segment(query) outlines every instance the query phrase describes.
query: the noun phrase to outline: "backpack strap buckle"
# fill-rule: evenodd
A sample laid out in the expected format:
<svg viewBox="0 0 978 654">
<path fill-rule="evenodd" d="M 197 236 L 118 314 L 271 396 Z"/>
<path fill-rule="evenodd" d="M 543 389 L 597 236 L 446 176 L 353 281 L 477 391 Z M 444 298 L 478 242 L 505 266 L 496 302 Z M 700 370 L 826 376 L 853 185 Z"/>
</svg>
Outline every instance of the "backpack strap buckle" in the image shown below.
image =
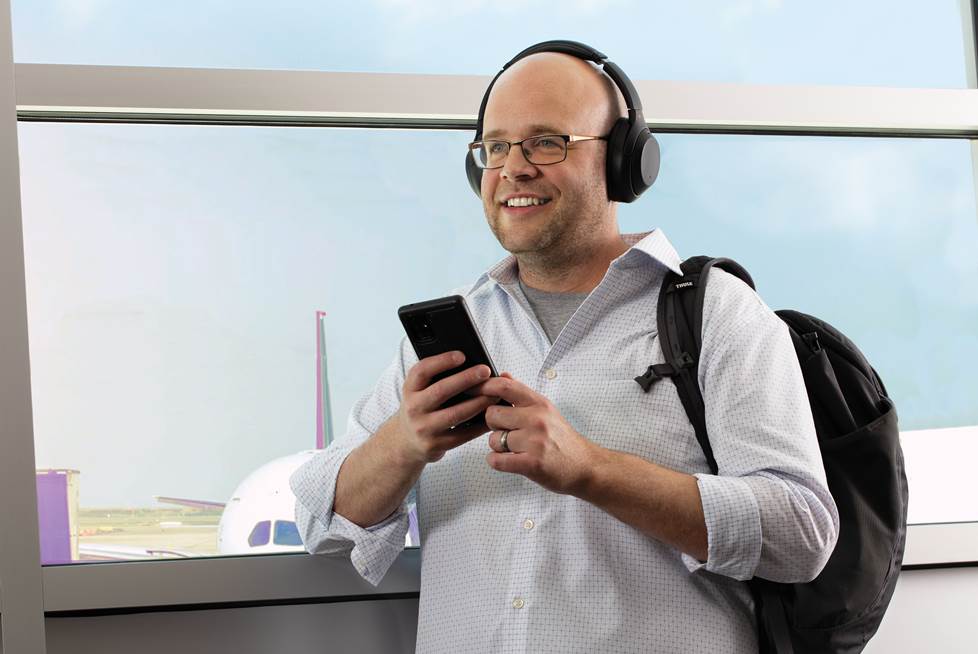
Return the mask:
<svg viewBox="0 0 978 654">
<path fill-rule="evenodd" d="M 676 376 L 683 370 L 692 367 L 695 362 L 692 356 L 687 352 L 683 352 L 675 363 L 675 365 L 671 362 L 650 365 L 642 375 L 634 378 L 637 383 L 641 386 L 644 392 L 648 392 L 654 382 L 660 379 Z"/>
</svg>

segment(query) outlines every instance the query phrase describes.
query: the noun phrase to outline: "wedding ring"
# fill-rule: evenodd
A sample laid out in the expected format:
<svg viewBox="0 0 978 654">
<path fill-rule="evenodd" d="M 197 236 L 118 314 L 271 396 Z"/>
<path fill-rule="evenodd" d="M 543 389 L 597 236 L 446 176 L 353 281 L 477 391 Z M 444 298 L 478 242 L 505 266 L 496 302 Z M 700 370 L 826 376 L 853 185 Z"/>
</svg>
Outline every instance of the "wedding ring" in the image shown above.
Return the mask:
<svg viewBox="0 0 978 654">
<path fill-rule="evenodd" d="M 510 448 L 508 447 L 507 440 L 509 434 L 509 430 L 505 430 L 501 432 L 500 443 L 502 452 L 511 452 Z"/>
</svg>

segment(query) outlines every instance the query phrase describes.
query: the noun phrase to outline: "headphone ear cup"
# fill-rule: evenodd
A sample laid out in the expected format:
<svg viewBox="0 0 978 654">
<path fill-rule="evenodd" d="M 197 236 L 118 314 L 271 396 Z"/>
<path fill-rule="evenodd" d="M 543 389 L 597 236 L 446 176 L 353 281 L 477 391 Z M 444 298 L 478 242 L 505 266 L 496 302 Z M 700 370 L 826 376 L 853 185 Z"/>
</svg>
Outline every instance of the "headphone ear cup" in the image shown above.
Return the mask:
<svg viewBox="0 0 978 654">
<path fill-rule="evenodd" d="M 609 137 L 607 166 L 608 196 L 610 200 L 626 203 L 632 202 L 651 186 L 658 174 L 660 153 L 658 143 L 644 123 L 644 119 L 640 117 L 633 125 L 627 118 L 619 118 L 613 127 Z"/>
<path fill-rule="evenodd" d="M 631 189 L 636 198 L 639 196 L 653 184 L 659 172 L 660 160 L 660 152 L 659 145 L 653 134 L 644 126 L 638 134 L 629 159 L 630 163 L 630 177 Z"/>
<path fill-rule="evenodd" d="M 606 186 L 609 200 L 621 202 L 632 202 L 636 197 L 631 191 L 625 152 L 626 144 L 625 142 L 629 132 L 629 120 L 623 117 L 617 119 L 609 133 L 607 141 L 606 168 Z"/>
<path fill-rule="evenodd" d="M 471 150 L 466 155 L 465 168 L 468 181 L 470 186 L 477 196 L 481 197 L 481 183 L 483 172 L 474 162 L 474 159 Z"/>
</svg>

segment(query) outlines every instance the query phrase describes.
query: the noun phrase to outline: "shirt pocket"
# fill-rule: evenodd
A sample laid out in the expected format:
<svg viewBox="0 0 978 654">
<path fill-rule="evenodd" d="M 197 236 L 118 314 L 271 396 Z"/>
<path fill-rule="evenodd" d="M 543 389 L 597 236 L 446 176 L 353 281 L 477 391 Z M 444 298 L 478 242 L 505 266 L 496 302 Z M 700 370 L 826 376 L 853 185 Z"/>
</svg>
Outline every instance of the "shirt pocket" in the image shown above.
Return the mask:
<svg viewBox="0 0 978 654">
<path fill-rule="evenodd" d="M 673 383 L 669 378 L 656 381 L 646 393 L 634 379 L 579 379 L 567 385 L 572 390 L 562 395 L 560 409 L 565 417 L 584 437 L 602 447 L 634 455 L 670 468 L 682 471 L 698 470 L 706 463 Z"/>
</svg>

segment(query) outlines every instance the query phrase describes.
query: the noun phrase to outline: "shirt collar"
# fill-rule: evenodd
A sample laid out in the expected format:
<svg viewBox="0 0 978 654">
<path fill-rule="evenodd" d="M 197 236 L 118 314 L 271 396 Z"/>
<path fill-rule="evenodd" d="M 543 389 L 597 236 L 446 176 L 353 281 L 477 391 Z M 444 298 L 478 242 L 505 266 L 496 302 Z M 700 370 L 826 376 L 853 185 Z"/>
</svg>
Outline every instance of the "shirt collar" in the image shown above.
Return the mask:
<svg viewBox="0 0 978 654">
<path fill-rule="evenodd" d="M 649 232 L 622 235 L 623 240 L 631 247 L 613 263 L 625 268 L 635 267 L 643 261 L 651 259 L 664 265 L 677 275 L 682 276 L 681 265 L 682 260 L 675 249 L 661 229 L 656 228 Z"/>
<path fill-rule="evenodd" d="M 624 268 L 636 267 L 650 259 L 664 265 L 678 275 L 682 276 L 680 257 L 661 229 L 656 228 L 649 232 L 622 234 L 622 238 L 630 248 L 611 264 Z M 518 265 L 514 255 L 509 255 L 490 267 L 476 282 L 471 289 L 474 290 L 490 280 L 504 286 L 518 283 Z"/>
</svg>

